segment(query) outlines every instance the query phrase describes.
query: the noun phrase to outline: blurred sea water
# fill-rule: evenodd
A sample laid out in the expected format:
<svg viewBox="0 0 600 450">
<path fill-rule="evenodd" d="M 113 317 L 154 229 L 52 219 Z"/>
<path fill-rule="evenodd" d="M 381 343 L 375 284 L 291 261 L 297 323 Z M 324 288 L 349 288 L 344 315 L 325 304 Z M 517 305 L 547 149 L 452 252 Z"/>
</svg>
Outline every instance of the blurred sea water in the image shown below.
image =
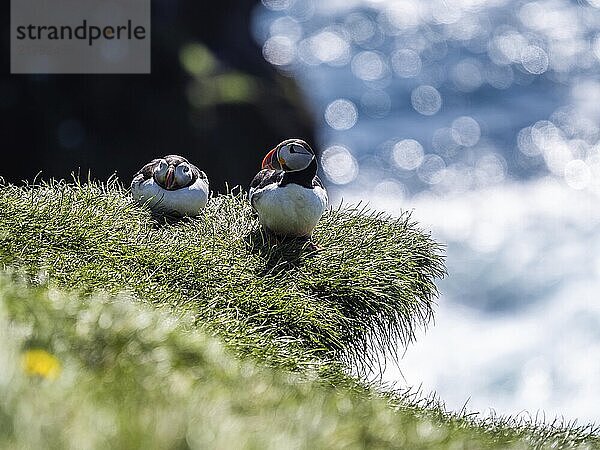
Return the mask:
<svg viewBox="0 0 600 450">
<path fill-rule="evenodd" d="M 418 0 L 265 0 L 254 16 L 254 34 L 268 61 L 300 82 L 318 122 L 323 176 L 329 183 L 333 201 L 361 201 L 394 214 L 406 209 L 447 246 L 449 276 L 439 284 L 441 295 L 435 323 L 408 348 L 399 369 L 389 364 L 382 378 L 402 386 L 420 386 L 424 392 L 436 392 L 451 409 L 517 414 L 524 411 L 548 421 L 557 416 L 584 421 L 600 421 L 600 148 L 600 0 L 434 0 L 425 2 Z"/>
</svg>

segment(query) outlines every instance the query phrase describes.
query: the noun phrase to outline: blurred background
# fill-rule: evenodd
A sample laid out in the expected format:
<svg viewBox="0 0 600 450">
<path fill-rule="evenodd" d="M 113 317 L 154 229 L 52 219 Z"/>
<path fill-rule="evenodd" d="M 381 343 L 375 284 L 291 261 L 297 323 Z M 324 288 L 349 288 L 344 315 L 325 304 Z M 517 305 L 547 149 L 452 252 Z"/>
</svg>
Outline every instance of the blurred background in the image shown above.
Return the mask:
<svg viewBox="0 0 600 450">
<path fill-rule="evenodd" d="M 8 52 L 3 52 L 4 74 L 0 80 L 0 134 L 4 147 L 1 174 L 12 181 L 31 179 L 41 169 L 44 176 L 68 177 L 74 169 L 103 179 L 115 171 L 125 182 L 147 160 L 165 153 L 181 153 L 208 172 L 215 190 L 223 191 L 224 183 L 248 185 L 263 154 L 284 138 L 297 135 L 315 143 L 333 203 L 362 201 L 393 214 L 406 210 L 447 247 L 449 276 L 442 283 L 436 323 L 407 350 L 398 368 L 389 363 L 383 375 L 384 381 L 437 393 L 450 409 L 517 414 L 526 411 L 548 421 L 557 416 L 585 421 L 600 421 L 600 213 L 600 0 L 327 0 L 246 0 L 215 2 L 160 0 L 153 2 L 152 76 L 8 76 Z"/>
<path fill-rule="evenodd" d="M 322 151 L 321 165 L 335 200 L 364 201 L 395 214 L 407 209 L 447 247 L 449 276 L 442 283 L 436 323 L 408 348 L 399 369 L 388 363 L 383 381 L 435 391 L 450 409 L 517 414 L 524 412 L 550 422 L 555 416 L 592 422 L 600 420 L 600 247 L 598 195 L 600 191 L 600 0 L 554 0 L 345 0 L 322 2 L 310 0 L 263 0 L 264 7 L 256 10 L 252 33 L 262 45 L 265 59 L 299 82 L 313 110 Z"/>
<path fill-rule="evenodd" d="M 9 2 L 0 7 L 3 33 L 0 87 L 0 136 L 4 151 L 0 175 L 12 182 L 33 179 L 40 170 L 43 178 L 70 178 L 72 172 L 103 179 L 115 173 L 125 182 L 129 182 L 133 174 L 153 158 L 174 153 L 186 156 L 209 174 L 213 190 L 224 191 L 226 180 L 230 186 L 248 185 L 259 167 L 263 155 L 280 141 L 291 135 L 302 135 L 313 141 L 313 122 L 293 81 L 279 74 L 262 56 L 260 47 L 251 36 L 250 20 L 259 0 L 227 0 L 216 2 L 185 0 L 152 0 L 151 75 L 61 75 L 10 75 L 9 30 Z M 127 41 L 104 41 L 102 50 L 107 62 L 127 57 Z"/>
</svg>

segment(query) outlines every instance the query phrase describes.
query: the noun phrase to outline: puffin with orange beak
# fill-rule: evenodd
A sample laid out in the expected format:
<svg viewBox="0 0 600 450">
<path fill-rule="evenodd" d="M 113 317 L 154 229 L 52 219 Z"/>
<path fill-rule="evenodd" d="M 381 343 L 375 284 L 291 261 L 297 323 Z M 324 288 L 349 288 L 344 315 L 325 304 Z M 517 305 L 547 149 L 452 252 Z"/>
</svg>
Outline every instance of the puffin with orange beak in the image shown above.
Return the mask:
<svg viewBox="0 0 600 450">
<path fill-rule="evenodd" d="M 325 210 L 328 200 L 327 193 L 323 184 L 317 175 L 317 161 L 313 150 L 306 142 L 300 139 L 288 139 L 278 145 L 265 156 L 262 162 L 262 169 L 254 178 L 250 186 L 249 199 L 253 208 L 257 211 L 259 219 L 264 228 L 279 236 L 298 237 L 305 237 L 310 238 L 314 229 Z"/>
<path fill-rule="evenodd" d="M 189 162 L 186 158 L 176 155 L 167 155 L 167 156 L 153 160 L 136 173 L 131 184 L 131 189 L 134 199 L 141 205 L 148 205 L 153 212 L 163 214 L 177 216 L 197 216 L 207 203 L 209 194 L 209 186 L 208 179 L 205 173 Z"/>
</svg>

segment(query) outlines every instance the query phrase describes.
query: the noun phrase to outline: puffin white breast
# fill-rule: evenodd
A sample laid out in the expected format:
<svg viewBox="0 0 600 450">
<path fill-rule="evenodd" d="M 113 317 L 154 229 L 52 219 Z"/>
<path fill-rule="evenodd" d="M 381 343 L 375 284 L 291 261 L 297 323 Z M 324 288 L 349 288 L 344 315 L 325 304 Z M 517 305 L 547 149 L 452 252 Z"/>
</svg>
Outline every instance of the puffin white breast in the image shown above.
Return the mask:
<svg viewBox="0 0 600 450">
<path fill-rule="evenodd" d="M 168 214 L 175 214 L 183 216 L 196 216 L 206 205 L 208 201 L 209 191 L 209 186 L 206 178 L 198 178 L 194 183 L 189 186 L 174 190 L 167 190 L 163 188 L 151 177 L 144 181 L 143 175 L 139 174 L 134 179 L 131 186 L 131 190 L 134 198 L 139 204 L 149 206 L 153 211 Z"/>
<path fill-rule="evenodd" d="M 292 183 L 282 186 L 277 183 L 272 183 L 260 189 L 253 190 L 251 194 L 253 207 L 257 210 L 259 219 L 263 226 L 280 235 L 295 236 L 310 236 L 325 210 L 328 201 L 326 192 L 321 186 L 316 186 L 311 189 Z"/>
</svg>

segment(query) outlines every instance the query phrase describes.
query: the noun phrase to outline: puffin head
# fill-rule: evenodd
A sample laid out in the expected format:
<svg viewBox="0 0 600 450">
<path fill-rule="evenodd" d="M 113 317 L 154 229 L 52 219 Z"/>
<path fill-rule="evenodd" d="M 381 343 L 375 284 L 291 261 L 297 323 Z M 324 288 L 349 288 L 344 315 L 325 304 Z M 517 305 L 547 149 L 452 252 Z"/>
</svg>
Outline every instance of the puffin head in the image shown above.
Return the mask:
<svg viewBox="0 0 600 450">
<path fill-rule="evenodd" d="M 194 176 L 191 164 L 184 158 L 174 155 L 168 155 L 167 157 L 161 158 L 155 166 L 153 176 L 157 184 L 167 190 L 176 190 L 188 186 L 193 182 Z"/>
<path fill-rule="evenodd" d="M 189 162 L 183 162 L 175 167 L 175 173 L 174 175 L 175 183 L 178 187 L 182 187 L 187 186 L 192 183 L 193 179 L 194 179 L 193 175 L 193 171 Z"/>
<path fill-rule="evenodd" d="M 262 162 L 262 169 L 281 170 L 291 172 L 304 170 L 309 166 L 315 157 L 314 151 L 306 142 L 300 139 L 289 139 L 280 143 L 265 156 Z"/>
</svg>

